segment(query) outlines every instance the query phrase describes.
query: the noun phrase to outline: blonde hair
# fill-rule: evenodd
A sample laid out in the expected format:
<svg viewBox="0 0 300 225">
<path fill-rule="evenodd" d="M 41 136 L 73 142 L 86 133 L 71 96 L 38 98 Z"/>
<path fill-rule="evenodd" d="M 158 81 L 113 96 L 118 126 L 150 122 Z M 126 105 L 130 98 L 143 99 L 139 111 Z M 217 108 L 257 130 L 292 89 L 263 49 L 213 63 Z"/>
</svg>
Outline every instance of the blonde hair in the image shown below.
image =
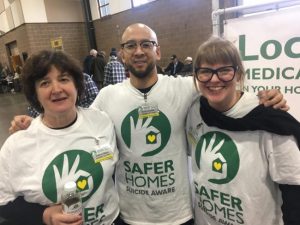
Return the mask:
<svg viewBox="0 0 300 225">
<path fill-rule="evenodd" d="M 223 38 L 213 36 L 207 40 L 207 41 L 200 45 L 196 53 L 194 64 L 194 69 L 198 68 L 201 65 L 205 63 L 210 65 L 222 63 L 223 64 L 230 64 L 238 68 L 236 72 L 238 76 L 240 76 L 239 80 L 240 86 L 239 85 L 240 90 L 243 90 L 245 76 L 245 72 L 244 68 L 239 52 L 233 43 Z M 198 87 L 196 77 L 194 72 L 194 84 L 198 90 Z"/>
</svg>

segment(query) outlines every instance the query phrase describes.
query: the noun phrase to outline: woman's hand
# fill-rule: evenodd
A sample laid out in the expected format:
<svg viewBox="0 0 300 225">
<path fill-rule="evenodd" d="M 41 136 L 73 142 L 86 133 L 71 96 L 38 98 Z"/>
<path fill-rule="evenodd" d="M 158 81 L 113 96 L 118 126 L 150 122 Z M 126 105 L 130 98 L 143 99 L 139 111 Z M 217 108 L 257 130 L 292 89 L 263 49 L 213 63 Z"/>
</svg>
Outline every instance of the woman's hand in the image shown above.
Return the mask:
<svg viewBox="0 0 300 225">
<path fill-rule="evenodd" d="M 50 206 L 44 210 L 43 217 L 43 222 L 47 225 L 80 225 L 83 223 L 82 216 L 80 215 L 69 214 L 65 214 L 62 212 L 62 208 L 61 204 L 57 205 Z"/>
</svg>

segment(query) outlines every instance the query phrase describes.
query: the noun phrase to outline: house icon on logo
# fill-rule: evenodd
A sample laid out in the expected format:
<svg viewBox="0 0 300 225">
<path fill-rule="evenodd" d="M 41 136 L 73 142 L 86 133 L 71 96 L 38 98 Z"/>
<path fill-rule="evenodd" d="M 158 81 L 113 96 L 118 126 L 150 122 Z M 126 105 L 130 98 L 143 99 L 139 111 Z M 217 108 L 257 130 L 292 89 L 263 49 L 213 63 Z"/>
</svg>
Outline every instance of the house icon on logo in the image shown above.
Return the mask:
<svg viewBox="0 0 300 225">
<path fill-rule="evenodd" d="M 223 171 L 223 166 L 224 162 L 219 158 L 218 158 L 213 161 L 212 162 L 212 170 L 215 172 L 222 173 Z"/>
<path fill-rule="evenodd" d="M 156 144 L 157 142 L 157 134 L 152 131 L 150 132 L 146 135 L 146 144 Z"/>
</svg>

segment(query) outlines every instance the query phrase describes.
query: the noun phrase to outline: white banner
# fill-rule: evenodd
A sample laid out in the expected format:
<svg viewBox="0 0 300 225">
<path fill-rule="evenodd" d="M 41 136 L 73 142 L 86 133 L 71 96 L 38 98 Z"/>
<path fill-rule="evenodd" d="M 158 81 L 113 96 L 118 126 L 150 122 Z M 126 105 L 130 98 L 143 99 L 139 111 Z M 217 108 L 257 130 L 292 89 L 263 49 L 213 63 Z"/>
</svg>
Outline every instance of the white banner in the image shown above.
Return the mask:
<svg viewBox="0 0 300 225">
<path fill-rule="evenodd" d="M 275 12 L 256 15 L 229 20 L 224 27 L 224 33 L 226 38 L 234 42 L 239 49 L 246 69 L 246 75 L 245 90 L 251 92 L 255 92 L 266 89 L 277 88 L 281 90 L 288 102 L 288 104 L 291 108 L 289 112 L 300 121 L 300 108 L 299 104 L 300 100 L 300 7 L 293 7 L 295 8 L 286 9 Z"/>
</svg>

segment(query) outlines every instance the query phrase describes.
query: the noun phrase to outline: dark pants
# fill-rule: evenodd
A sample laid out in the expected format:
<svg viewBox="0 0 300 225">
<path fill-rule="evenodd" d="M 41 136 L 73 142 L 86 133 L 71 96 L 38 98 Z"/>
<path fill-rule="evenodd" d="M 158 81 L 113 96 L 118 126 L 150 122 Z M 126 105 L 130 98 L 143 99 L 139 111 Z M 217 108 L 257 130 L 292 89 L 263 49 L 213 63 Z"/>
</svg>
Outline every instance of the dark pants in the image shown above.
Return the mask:
<svg viewBox="0 0 300 225">
<path fill-rule="evenodd" d="M 192 219 L 183 224 L 181 225 L 194 225 L 194 220 Z"/>
<path fill-rule="evenodd" d="M 123 225 L 124 223 L 124 221 L 120 218 L 120 214 L 115 221 L 114 221 L 112 225 Z"/>
<path fill-rule="evenodd" d="M 116 225 L 131 225 L 126 223 L 122 220 L 122 219 L 118 217 L 119 218 L 118 222 L 116 219 L 115 224 Z M 188 221 L 180 225 L 194 225 L 194 220 L 192 219 Z"/>
<path fill-rule="evenodd" d="M 103 88 L 103 81 L 94 81 L 99 91 L 101 91 L 99 90 Z"/>
</svg>

